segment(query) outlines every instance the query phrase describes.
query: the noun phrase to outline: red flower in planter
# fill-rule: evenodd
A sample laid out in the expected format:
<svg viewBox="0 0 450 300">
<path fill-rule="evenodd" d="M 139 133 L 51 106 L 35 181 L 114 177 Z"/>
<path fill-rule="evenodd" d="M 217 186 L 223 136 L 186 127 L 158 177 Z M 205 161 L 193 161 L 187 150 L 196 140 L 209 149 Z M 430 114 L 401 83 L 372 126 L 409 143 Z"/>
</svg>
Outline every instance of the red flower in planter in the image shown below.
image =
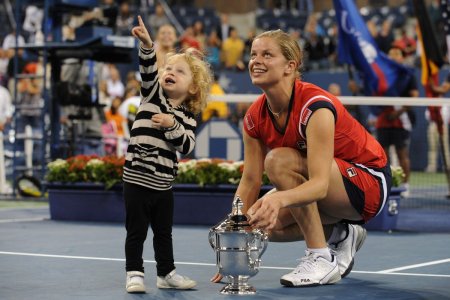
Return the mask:
<svg viewBox="0 0 450 300">
<path fill-rule="evenodd" d="M 58 159 L 48 164 L 48 170 L 46 176 L 47 181 L 52 182 L 61 182 L 65 183 L 84 182 L 100 183 L 105 184 L 106 188 L 109 188 L 122 181 L 124 157 L 107 156 L 101 157 L 94 155 L 78 155 L 76 156 L 67 158 L 66 160 Z"/>
</svg>

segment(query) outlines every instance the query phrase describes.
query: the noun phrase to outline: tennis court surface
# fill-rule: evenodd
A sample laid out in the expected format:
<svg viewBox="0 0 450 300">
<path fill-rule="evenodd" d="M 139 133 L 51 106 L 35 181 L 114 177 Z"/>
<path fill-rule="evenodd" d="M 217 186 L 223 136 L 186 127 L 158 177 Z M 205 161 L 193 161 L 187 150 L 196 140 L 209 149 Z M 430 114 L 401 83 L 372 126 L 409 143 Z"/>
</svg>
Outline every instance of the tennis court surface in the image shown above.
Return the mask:
<svg viewBox="0 0 450 300">
<path fill-rule="evenodd" d="M 279 278 L 296 266 L 305 249 L 303 242 L 287 243 L 270 243 L 262 259 L 262 266 L 259 273 L 248 281 L 258 290 L 255 296 L 227 296 L 218 293 L 224 284 L 210 284 L 209 279 L 216 271 L 214 252 L 207 241 L 209 227 L 195 226 L 174 226 L 174 250 L 177 269 L 180 274 L 186 275 L 198 281 L 196 290 L 184 291 L 160 290 L 156 288 L 156 274 L 150 232 L 144 251 L 147 293 L 132 295 L 125 292 L 124 248 L 125 230 L 122 224 L 105 223 L 66 222 L 49 220 L 48 206 L 33 208 L 0 208 L 0 300 L 43 299 L 109 299 L 202 299 L 360 299 L 450 299 L 450 233 L 388 232 L 370 231 L 365 243 L 357 255 L 352 273 L 335 285 L 304 288 L 287 288 L 280 285 Z"/>
</svg>

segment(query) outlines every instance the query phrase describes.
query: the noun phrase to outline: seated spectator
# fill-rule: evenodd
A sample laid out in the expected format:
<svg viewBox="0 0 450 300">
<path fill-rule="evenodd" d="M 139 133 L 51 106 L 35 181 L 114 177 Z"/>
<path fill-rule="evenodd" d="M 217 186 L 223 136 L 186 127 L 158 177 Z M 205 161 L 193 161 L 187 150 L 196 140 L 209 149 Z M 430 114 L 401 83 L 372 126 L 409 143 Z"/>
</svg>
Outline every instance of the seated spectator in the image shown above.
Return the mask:
<svg viewBox="0 0 450 300">
<path fill-rule="evenodd" d="M 17 88 L 18 93 L 17 94 L 16 104 L 20 106 L 19 112 L 20 112 L 17 124 L 18 132 L 23 132 L 26 125 L 30 125 L 33 128 L 39 129 L 41 112 L 43 105 L 43 100 L 41 96 L 42 90 L 42 79 L 34 78 L 23 78 L 18 81 Z M 38 64 L 33 62 L 26 65 L 24 69 L 24 74 L 37 75 Z"/>
<path fill-rule="evenodd" d="M 118 111 L 119 108 L 122 103 L 122 99 L 119 97 L 115 97 L 112 101 L 112 103 L 110 109 L 105 112 L 105 117 L 107 122 L 113 122 L 116 129 L 116 132 L 118 136 L 123 137 L 124 135 L 124 131 L 123 127 L 124 123 L 126 126 L 126 120 Z"/>
<path fill-rule="evenodd" d="M 192 26 L 187 26 L 189 27 L 186 27 L 184 32 L 182 36 L 180 38 L 180 45 L 181 49 L 191 48 L 195 48 L 196 49 L 201 50 L 201 46 L 197 39 L 196 39 L 194 35 L 194 31 Z"/>
<path fill-rule="evenodd" d="M 207 37 L 204 30 L 204 25 L 202 21 L 198 20 L 194 22 L 193 29 L 193 33 L 194 37 L 198 42 L 200 46 L 200 50 L 204 51 L 204 50 L 206 47 L 206 41 Z"/>
<path fill-rule="evenodd" d="M 208 101 L 206 108 L 202 111 L 202 122 L 205 122 L 214 117 L 217 118 L 226 119 L 228 116 L 228 107 L 226 102 L 220 101 Z M 224 95 L 225 93 L 219 83 L 217 74 L 214 74 L 214 81 L 211 86 L 210 91 L 210 95 Z"/>
<path fill-rule="evenodd" d="M 138 95 L 140 91 L 141 85 L 140 81 L 138 80 L 136 76 L 136 72 L 132 71 L 129 71 L 127 75 L 127 79 L 125 87 L 125 99 L 127 99 L 135 95 Z"/>
<path fill-rule="evenodd" d="M 122 81 L 121 80 L 120 74 L 118 70 L 114 65 L 110 65 L 110 77 L 107 81 L 107 89 L 108 95 L 109 95 L 113 97 L 123 97 L 125 92 L 125 87 Z"/>
<path fill-rule="evenodd" d="M 245 45 L 243 40 L 240 38 L 236 29 L 232 28 L 230 31 L 230 36 L 223 42 L 222 47 L 222 60 L 225 68 L 243 70 L 246 68 L 243 62 L 244 49 Z"/>
<path fill-rule="evenodd" d="M 165 65 L 166 57 L 168 53 L 176 51 L 177 36 L 175 28 L 170 24 L 165 24 L 160 26 L 157 32 L 155 43 L 155 49 L 157 58 L 157 62 L 158 70 L 161 70 L 161 67 Z"/>
<path fill-rule="evenodd" d="M 206 47 L 206 58 L 209 64 L 211 65 L 212 69 L 216 71 L 220 69 L 221 65 L 220 55 L 221 55 L 220 51 L 221 47 L 221 42 L 215 30 L 212 30 L 209 35 L 207 40 Z"/>
</svg>

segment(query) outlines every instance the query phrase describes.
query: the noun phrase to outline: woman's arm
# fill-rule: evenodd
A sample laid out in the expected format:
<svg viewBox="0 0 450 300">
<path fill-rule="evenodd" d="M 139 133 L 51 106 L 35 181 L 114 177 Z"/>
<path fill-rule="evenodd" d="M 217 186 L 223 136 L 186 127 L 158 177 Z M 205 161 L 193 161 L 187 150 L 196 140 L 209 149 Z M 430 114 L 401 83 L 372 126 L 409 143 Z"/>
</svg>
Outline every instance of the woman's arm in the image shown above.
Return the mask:
<svg viewBox="0 0 450 300">
<path fill-rule="evenodd" d="M 266 153 L 266 148 L 261 141 L 250 136 L 243 130 L 244 152 L 244 168 L 240 183 L 236 191 L 236 197 L 238 194 L 244 203 L 243 213 L 245 213 L 255 202 L 258 198 L 262 182 L 262 177 L 264 169 L 264 160 Z"/>
</svg>

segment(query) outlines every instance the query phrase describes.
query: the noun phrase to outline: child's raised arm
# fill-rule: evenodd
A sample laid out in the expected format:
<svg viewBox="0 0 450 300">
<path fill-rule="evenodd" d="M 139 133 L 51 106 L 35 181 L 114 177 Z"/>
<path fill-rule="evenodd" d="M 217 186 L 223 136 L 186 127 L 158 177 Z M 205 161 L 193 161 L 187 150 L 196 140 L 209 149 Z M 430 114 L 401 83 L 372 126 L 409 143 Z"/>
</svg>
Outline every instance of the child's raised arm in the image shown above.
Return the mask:
<svg viewBox="0 0 450 300">
<path fill-rule="evenodd" d="M 138 16 L 138 21 L 139 25 L 132 28 L 131 32 L 133 36 L 140 40 L 144 47 L 147 48 L 152 48 L 153 44 L 153 42 L 150 36 L 148 31 L 145 26 L 141 16 Z"/>
</svg>

